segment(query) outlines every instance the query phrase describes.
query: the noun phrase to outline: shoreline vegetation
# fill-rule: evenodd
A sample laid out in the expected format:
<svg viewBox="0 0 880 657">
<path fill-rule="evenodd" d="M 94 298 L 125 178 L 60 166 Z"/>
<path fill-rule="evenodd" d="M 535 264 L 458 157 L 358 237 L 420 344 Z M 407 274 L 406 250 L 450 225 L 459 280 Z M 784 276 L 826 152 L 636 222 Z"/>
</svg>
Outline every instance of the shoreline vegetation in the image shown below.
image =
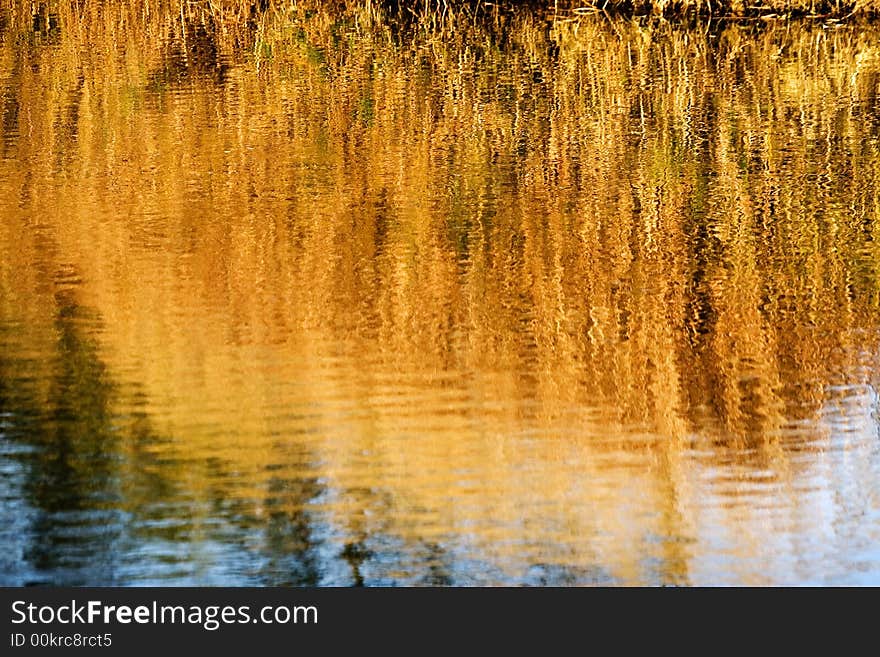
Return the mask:
<svg viewBox="0 0 880 657">
<path fill-rule="evenodd" d="M 159 13 L 221 18 L 225 21 L 239 20 L 254 24 L 265 20 L 267 16 L 312 9 L 349 14 L 354 12 L 400 26 L 429 28 L 452 27 L 464 21 L 472 23 L 527 11 L 554 21 L 575 20 L 589 15 L 621 19 L 658 19 L 687 24 L 695 22 L 732 20 L 775 23 L 792 19 L 824 22 L 831 25 L 857 20 L 874 20 L 880 17 L 880 0 L 501 0 L 494 2 L 479 0 L 285 0 L 139 0 L 130 4 L 137 14 L 146 17 Z M 67 12 L 78 13 L 92 3 L 88 0 L 0 0 L 0 34 L 8 29 L 10 16 L 31 16 L 38 22 L 40 16 Z"/>
<path fill-rule="evenodd" d="M 397 13 L 408 13 L 420 19 L 441 17 L 458 14 L 473 16 L 483 13 L 489 14 L 525 6 L 563 19 L 582 15 L 602 14 L 612 17 L 654 17 L 678 20 L 692 20 L 696 18 L 752 20 L 782 20 L 792 18 L 845 20 L 858 17 L 880 17 L 880 1 L 875 0 L 640 0 L 501 0 L 497 3 L 469 0 L 419 0 L 409 3 L 404 0 L 366 0 L 366 5 L 378 5 Z"/>
</svg>

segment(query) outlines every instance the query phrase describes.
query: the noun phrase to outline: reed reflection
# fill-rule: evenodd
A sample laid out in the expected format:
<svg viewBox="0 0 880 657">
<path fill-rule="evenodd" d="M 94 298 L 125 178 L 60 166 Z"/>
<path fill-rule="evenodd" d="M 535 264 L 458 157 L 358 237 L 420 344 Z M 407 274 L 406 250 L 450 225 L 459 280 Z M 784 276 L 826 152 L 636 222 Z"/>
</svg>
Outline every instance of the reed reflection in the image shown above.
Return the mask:
<svg viewBox="0 0 880 657">
<path fill-rule="evenodd" d="M 58 5 L 54 40 L 34 37 L 25 48 L 8 35 L 35 32 L 25 13 L 12 11 L 3 37 L 4 149 L 0 166 L 3 323 L 24 328 L 3 346 L 9 362 L 29 356 L 35 370 L 27 408 L 70 407 L 61 420 L 20 406 L 4 413 L 39 418 L 3 438 L 30 450 L 35 476 L 54 478 L 47 489 L 66 504 L 127 514 L 105 550 L 118 579 L 298 584 L 675 583 L 846 581 L 878 574 L 878 465 L 876 412 L 878 325 L 878 51 L 874 27 L 713 25 L 699 30 L 515 10 L 472 20 L 401 24 L 372 4 L 307 3 L 244 12 L 233 5 L 137 14 L 137 3 L 108 9 L 87 1 L 78 15 Z M 50 366 L 63 346 L 59 293 L 101 318 L 79 341 L 94 374 L 58 377 Z M 73 492 L 55 472 L 46 443 L 62 435 L 85 463 Z M 49 504 L 24 483 L 20 503 L 39 510 Z M 53 278 L 57 262 L 70 263 L 76 281 Z"/>
</svg>

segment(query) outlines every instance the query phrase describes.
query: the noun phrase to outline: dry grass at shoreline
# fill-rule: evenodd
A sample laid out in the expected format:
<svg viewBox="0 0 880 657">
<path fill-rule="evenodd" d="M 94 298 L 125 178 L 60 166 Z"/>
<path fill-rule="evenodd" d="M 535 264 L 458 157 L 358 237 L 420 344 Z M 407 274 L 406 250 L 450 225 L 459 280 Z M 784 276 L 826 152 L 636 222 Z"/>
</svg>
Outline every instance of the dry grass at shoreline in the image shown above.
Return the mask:
<svg viewBox="0 0 880 657">
<path fill-rule="evenodd" d="M 225 24 L 260 25 L 279 13 L 302 10 L 344 15 L 359 14 L 367 21 L 381 20 L 392 25 L 435 29 L 439 27 L 456 28 L 467 22 L 473 23 L 525 10 L 554 19 L 563 20 L 594 14 L 623 17 L 651 17 L 685 21 L 704 18 L 767 21 L 794 19 L 823 20 L 837 22 L 853 19 L 875 18 L 880 16 L 880 0 L 502 0 L 498 2 L 474 0 L 314 0 L 139 0 L 125 3 L 127 14 L 147 19 L 158 14 L 191 19 L 220 20 Z M 56 0 L 1 0 L 0 9 L 5 15 L 0 19 L 0 34 L 17 20 L 34 21 L 35 26 L 52 13 L 79 12 L 87 8 L 88 2 L 60 2 Z"/>
</svg>

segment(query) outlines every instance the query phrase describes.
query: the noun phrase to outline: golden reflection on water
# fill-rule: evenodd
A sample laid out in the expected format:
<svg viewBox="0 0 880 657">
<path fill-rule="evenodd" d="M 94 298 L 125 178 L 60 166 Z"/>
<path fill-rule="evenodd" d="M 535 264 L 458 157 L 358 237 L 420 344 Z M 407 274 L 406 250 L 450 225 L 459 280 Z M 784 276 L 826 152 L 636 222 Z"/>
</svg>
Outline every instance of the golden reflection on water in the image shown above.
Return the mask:
<svg viewBox="0 0 880 657">
<path fill-rule="evenodd" d="M 0 492 L 17 518 L 1 536 L 10 582 L 275 584 L 718 583 L 880 582 L 880 447 L 878 441 L 880 49 L 875 27 L 715 25 L 690 29 L 518 11 L 475 22 L 396 26 L 376 9 L 328 10 L 319 3 L 245 19 L 230 4 L 221 15 L 86 2 L 78 16 L 59 3 L 30 10 L 5 0 L 0 42 L 3 130 L 0 188 L 0 435 L 7 481 Z"/>
</svg>

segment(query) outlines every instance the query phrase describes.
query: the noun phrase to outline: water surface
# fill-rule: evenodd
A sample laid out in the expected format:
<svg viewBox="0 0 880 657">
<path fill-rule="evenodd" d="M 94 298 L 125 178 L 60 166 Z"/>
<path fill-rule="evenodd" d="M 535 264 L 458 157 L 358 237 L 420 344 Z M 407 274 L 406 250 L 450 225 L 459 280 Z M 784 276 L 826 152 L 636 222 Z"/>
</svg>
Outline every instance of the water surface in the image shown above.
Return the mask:
<svg viewBox="0 0 880 657">
<path fill-rule="evenodd" d="M 28 4 L 4 0 L 0 32 L 0 583 L 97 585 L 880 584 L 880 30 L 870 25 L 762 22 L 681 27 L 524 10 L 460 21 L 404 24 L 365 8 L 333 13 L 320 4 L 259 15 L 141 8 L 139 3 Z"/>
</svg>

